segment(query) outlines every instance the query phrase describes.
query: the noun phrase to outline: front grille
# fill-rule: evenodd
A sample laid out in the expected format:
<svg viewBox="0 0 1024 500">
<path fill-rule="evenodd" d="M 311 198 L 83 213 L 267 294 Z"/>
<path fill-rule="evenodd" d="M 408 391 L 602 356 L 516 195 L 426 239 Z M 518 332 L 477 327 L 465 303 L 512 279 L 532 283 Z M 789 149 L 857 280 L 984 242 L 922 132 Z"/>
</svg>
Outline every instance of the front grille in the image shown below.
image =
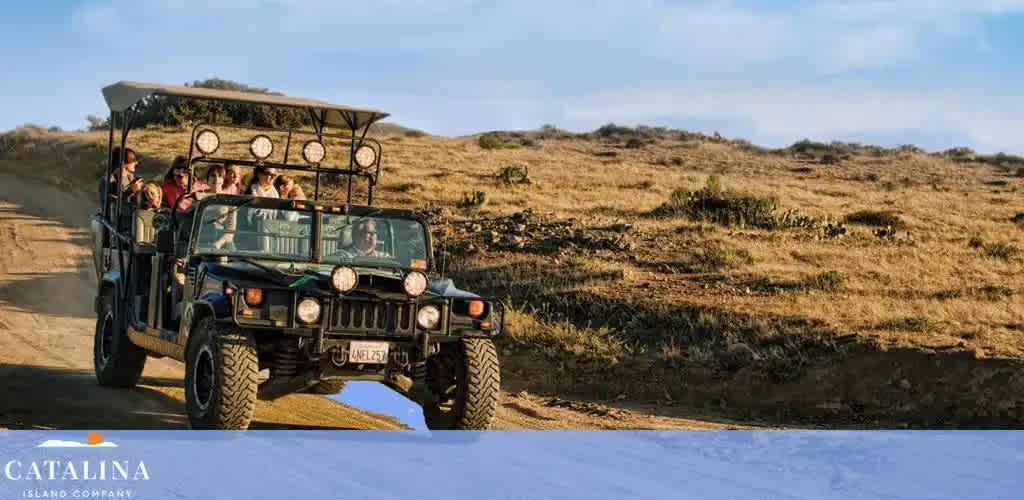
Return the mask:
<svg viewBox="0 0 1024 500">
<path fill-rule="evenodd" d="M 331 313 L 331 329 L 343 333 L 357 333 L 371 335 L 399 335 L 412 334 L 414 330 L 413 308 L 412 304 L 346 298 L 336 301 Z"/>
</svg>

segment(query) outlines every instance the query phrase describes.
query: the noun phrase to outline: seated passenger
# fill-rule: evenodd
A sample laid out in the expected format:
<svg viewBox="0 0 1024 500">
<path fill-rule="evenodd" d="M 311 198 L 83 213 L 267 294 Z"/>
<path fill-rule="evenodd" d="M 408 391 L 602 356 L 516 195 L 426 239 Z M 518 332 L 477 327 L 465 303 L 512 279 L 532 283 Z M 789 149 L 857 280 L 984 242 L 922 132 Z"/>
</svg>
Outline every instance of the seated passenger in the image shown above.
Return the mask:
<svg viewBox="0 0 1024 500">
<path fill-rule="evenodd" d="M 223 183 L 223 191 L 218 191 L 224 193 L 236 195 L 242 194 L 241 180 L 242 178 L 239 166 L 232 164 L 225 171 Z"/>
<path fill-rule="evenodd" d="M 178 199 L 186 194 L 189 176 L 187 160 L 184 156 L 177 156 L 173 161 L 170 167 L 164 177 L 162 188 L 164 203 L 167 208 L 173 210 Z M 198 181 L 193 183 L 192 192 L 201 192 L 207 190 L 208 186 Z M 178 208 L 178 212 L 184 212 L 190 205 L 193 199 L 187 199 L 182 201 Z"/>
<path fill-rule="evenodd" d="M 220 213 L 211 222 L 218 237 L 211 243 L 206 243 L 217 249 L 224 248 L 231 250 L 234 249 L 233 239 L 237 221 L 237 214 L 230 206 L 222 205 L 216 208 Z M 227 169 L 221 165 L 213 165 L 207 170 L 205 180 L 207 185 L 213 187 L 212 193 L 223 194 L 227 192 L 224 186 Z"/>
<path fill-rule="evenodd" d="M 280 198 L 294 200 L 307 200 L 302 189 L 291 176 L 281 175 L 277 177 L 274 183 L 275 187 L 279 194 Z"/>
<path fill-rule="evenodd" d="M 300 186 L 294 182 L 294 179 L 288 176 L 280 175 L 274 181 L 275 188 L 282 199 L 299 200 L 305 200 L 306 198 Z M 285 219 L 294 221 L 299 219 L 300 213 L 296 211 L 287 211 L 282 213 Z"/>
<path fill-rule="evenodd" d="M 258 165 L 255 169 L 253 178 L 249 185 L 247 192 L 250 195 L 260 197 L 277 198 L 281 197 L 274 185 L 274 180 L 277 176 L 276 169 L 270 168 L 263 165 Z"/>
<path fill-rule="evenodd" d="M 123 193 L 130 187 L 132 182 L 135 178 L 135 171 L 138 162 L 134 150 L 126 147 L 125 152 L 124 164 L 121 165 L 120 182 L 120 186 L 118 189 L 118 172 L 113 169 L 109 175 L 104 175 L 100 182 L 100 196 L 101 206 L 110 201 L 110 195 L 117 193 Z M 112 150 L 110 165 L 112 166 L 120 164 L 121 160 L 121 151 L 120 147 L 116 147 Z"/>
<path fill-rule="evenodd" d="M 139 193 L 135 215 L 135 233 L 137 241 L 152 243 L 155 239 L 156 223 L 153 215 L 164 210 L 161 206 L 162 191 L 160 187 L 156 182 L 146 182 Z"/>
</svg>

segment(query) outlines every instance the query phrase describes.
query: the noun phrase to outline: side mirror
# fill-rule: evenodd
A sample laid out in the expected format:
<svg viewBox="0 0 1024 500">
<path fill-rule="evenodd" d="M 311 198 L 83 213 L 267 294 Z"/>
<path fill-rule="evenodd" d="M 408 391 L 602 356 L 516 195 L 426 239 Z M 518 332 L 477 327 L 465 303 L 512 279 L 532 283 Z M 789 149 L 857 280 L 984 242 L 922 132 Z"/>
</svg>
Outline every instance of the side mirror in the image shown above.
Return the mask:
<svg viewBox="0 0 1024 500">
<path fill-rule="evenodd" d="M 175 250 L 174 245 L 175 234 L 173 231 L 165 230 L 157 231 L 156 242 L 157 251 L 163 253 L 171 253 Z"/>
</svg>

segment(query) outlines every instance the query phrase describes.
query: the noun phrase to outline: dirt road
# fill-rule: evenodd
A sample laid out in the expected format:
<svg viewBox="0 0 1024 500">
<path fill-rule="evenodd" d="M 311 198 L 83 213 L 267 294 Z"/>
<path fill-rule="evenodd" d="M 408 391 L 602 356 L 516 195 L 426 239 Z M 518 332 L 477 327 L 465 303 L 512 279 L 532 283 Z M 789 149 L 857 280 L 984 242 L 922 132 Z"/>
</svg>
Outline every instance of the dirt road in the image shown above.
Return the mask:
<svg viewBox="0 0 1024 500">
<path fill-rule="evenodd" d="M 115 429 L 187 428 L 184 407 L 181 364 L 167 359 L 148 359 L 140 386 L 130 390 L 103 388 L 96 383 L 92 368 L 92 342 L 95 319 L 92 305 L 96 288 L 89 248 L 88 220 L 95 207 L 48 184 L 5 173 L 0 175 L 0 428 Z M 716 428 L 737 426 L 612 409 L 598 405 L 541 398 L 526 394 L 505 395 L 495 429 L 563 429 Z M 361 411 L 320 395 L 291 395 L 276 401 L 258 403 L 252 429 L 405 429 L 396 418 Z"/>
</svg>

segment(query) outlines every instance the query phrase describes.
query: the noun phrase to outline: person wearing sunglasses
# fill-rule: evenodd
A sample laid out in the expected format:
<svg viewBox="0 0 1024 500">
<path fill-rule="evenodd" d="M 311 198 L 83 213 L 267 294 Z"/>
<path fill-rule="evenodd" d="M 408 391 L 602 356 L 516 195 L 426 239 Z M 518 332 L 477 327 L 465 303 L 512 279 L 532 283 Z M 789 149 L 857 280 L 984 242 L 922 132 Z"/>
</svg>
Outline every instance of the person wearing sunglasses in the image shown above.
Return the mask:
<svg viewBox="0 0 1024 500">
<path fill-rule="evenodd" d="M 167 208 L 173 209 L 177 200 L 185 195 L 187 191 L 189 176 L 187 164 L 187 159 L 183 156 L 177 156 L 173 161 L 170 167 L 164 177 L 164 181 L 161 187 L 163 194 L 164 203 Z M 176 209 L 180 212 L 185 211 L 191 204 L 193 198 L 183 199 Z M 198 192 L 207 190 L 208 186 L 197 180 L 193 184 L 193 191 Z"/>
</svg>

